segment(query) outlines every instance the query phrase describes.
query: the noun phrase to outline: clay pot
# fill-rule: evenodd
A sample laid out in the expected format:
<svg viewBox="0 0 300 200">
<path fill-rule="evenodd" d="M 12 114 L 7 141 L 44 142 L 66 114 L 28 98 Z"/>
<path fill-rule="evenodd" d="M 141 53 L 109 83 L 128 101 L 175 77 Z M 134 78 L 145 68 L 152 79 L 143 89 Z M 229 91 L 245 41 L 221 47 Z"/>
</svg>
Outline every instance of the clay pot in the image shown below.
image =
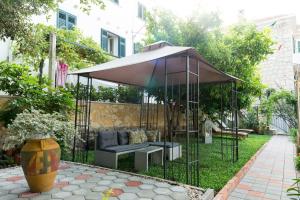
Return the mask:
<svg viewBox="0 0 300 200">
<path fill-rule="evenodd" d="M 61 152 L 58 144 L 54 139 L 48 138 L 50 139 L 43 139 L 27 140 L 21 151 L 21 165 L 31 192 L 46 192 L 52 189 L 57 173 L 59 165 Z"/>
</svg>

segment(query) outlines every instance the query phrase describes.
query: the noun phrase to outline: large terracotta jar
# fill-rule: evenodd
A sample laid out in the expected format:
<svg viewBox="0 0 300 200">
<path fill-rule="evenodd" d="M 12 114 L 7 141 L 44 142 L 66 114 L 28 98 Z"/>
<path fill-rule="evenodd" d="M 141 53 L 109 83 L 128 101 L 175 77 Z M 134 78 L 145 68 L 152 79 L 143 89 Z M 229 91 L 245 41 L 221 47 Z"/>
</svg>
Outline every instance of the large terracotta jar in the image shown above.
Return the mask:
<svg viewBox="0 0 300 200">
<path fill-rule="evenodd" d="M 31 191 L 32 192 L 45 192 L 51 190 L 53 186 L 57 173 L 59 165 L 60 159 L 60 148 L 57 142 L 53 139 L 49 138 L 50 139 L 41 139 L 27 140 L 21 151 L 21 162 L 22 168 Z"/>
</svg>

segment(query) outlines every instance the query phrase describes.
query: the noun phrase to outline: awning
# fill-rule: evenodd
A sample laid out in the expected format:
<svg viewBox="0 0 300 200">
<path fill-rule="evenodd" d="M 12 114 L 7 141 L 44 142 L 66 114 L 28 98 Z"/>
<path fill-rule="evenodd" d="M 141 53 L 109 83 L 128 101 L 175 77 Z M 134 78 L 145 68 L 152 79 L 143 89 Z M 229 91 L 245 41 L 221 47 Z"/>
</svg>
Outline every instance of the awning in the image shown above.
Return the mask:
<svg viewBox="0 0 300 200">
<path fill-rule="evenodd" d="M 165 64 L 167 68 L 168 78 L 168 84 L 183 84 L 186 80 L 187 55 L 189 59 L 190 82 L 197 81 L 197 77 L 193 75 L 197 74 L 197 67 L 199 64 L 199 83 L 205 83 L 224 82 L 237 81 L 238 79 L 215 68 L 203 59 L 201 55 L 197 53 L 195 49 L 190 47 L 164 46 L 163 47 L 152 49 L 148 47 L 148 51 L 117 59 L 91 67 L 83 69 L 70 73 L 74 75 L 88 76 L 92 78 L 118 83 L 146 87 L 150 85 L 162 86 L 165 82 Z"/>
</svg>

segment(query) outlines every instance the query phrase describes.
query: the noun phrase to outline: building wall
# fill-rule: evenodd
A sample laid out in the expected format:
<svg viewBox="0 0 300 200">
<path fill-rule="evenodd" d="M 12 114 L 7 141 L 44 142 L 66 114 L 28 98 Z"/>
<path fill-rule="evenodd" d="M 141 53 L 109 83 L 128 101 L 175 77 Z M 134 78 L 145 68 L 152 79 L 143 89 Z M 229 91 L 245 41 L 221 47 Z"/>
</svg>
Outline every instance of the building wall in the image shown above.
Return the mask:
<svg viewBox="0 0 300 200">
<path fill-rule="evenodd" d="M 100 46 L 101 34 L 101 28 L 111 32 L 122 37 L 126 39 L 126 55 L 131 55 L 133 52 L 133 43 L 140 41 L 143 37 L 146 31 L 145 27 L 145 23 L 142 19 L 138 18 L 138 2 L 144 5 L 148 8 L 150 0 L 119 0 L 119 4 L 115 3 L 110 0 L 103 0 L 105 4 L 105 9 L 103 10 L 93 5 L 91 11 L 88 15 L 80 10 L 80 0 L 65 0 L 59 5 L 59 9 L 76 16 L 77 19 L 76 26 L 78 28 L 82 31 L 85 36 L 92 37 Z M 33 23 L 40 23 L 48 25 L 57 26 L 57 12 L 51 12 L 47 15 L 44 15 L 32 17 Z M 3 40 L 0 44 L 0 61 L 7 60 L 9 53 L 10 41 L 3 42 Z"/>
<path fill-rule="evenodd" d="M 258 29 L 262 30 L 263 28 L 267 28 L 271 29 L 272 38 L 277 43 L 273 46 L 274 50 L 274 54 L 268 56 L 267 60 L 260 64 L 260 70 L 261 74 L 262 82 L 269 87 L 277 89 L 281 88 L 289 90 L 294 90 L 294 81 L 293 58 L 293 47 L 294 49 L 293 40 L 293 35 L 296 29 L 296 16 L 281 16 L 258 21 L 256 23 Z"/>
</svg>

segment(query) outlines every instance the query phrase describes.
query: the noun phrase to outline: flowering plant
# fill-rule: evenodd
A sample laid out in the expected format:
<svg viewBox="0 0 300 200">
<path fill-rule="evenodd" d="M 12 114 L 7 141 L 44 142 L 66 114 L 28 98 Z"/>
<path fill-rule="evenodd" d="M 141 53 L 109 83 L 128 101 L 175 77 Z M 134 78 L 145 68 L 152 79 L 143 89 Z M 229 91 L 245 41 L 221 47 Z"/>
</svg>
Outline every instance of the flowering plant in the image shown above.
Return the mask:
<svg viewBox="0 0 300 200">
<path fill-rule="evenodd" d="M 31 139 L 40 139 L 53 138 L 57 140 L 63 150 L 71 149 L 72 145 L 73 138 L 77 135 L 72 122 L 66 121 L 65 117 L 58 113 L 49 114 L 39 110 L 32 109 L 32 111 L 26 110 L 22 113 L 18 114 L 14 121 L 8 125 L 8 130 L 5 136 L 4 144 L 3 148 L 6 150 L 22 145 L 26 140 Z"/>
</svg>

